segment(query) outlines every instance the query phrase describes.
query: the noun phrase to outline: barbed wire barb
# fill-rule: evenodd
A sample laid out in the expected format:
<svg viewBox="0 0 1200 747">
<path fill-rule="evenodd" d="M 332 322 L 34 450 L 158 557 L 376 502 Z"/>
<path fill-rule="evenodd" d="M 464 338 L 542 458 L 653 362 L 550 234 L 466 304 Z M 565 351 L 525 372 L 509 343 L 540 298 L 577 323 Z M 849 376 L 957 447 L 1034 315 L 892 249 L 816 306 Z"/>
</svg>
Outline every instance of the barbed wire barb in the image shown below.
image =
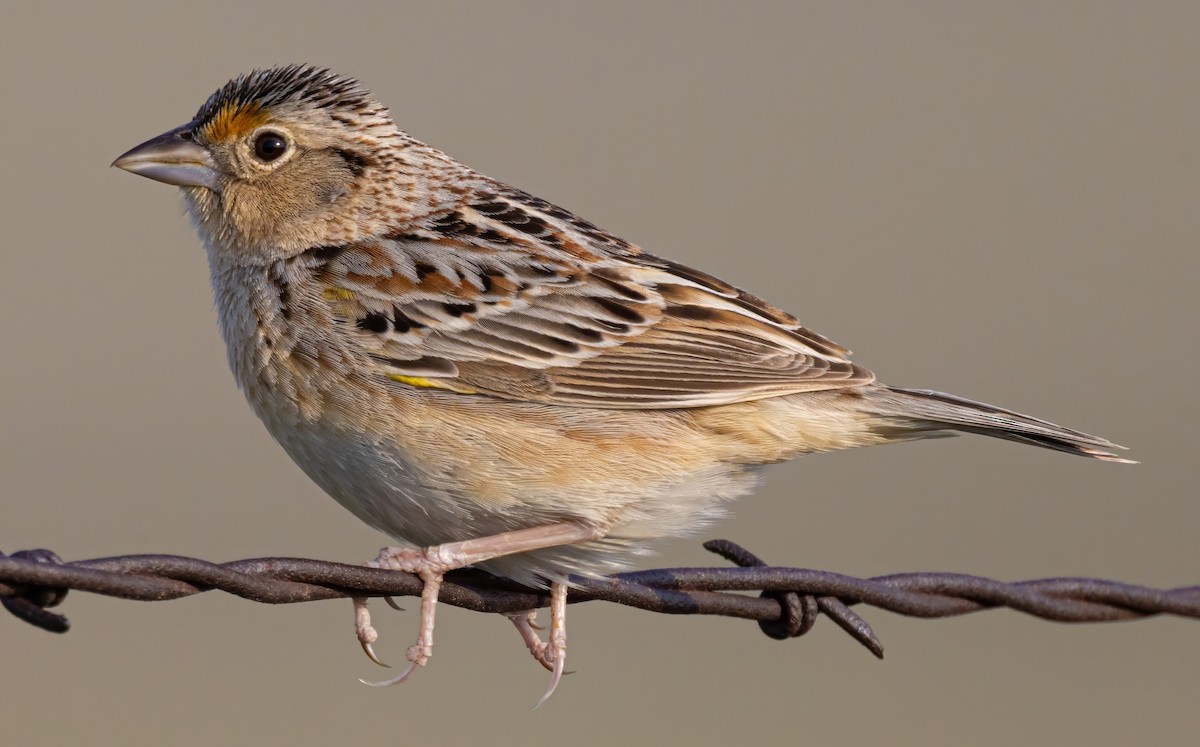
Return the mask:
<svg viewBox="0 0 1200 747">
<path fill-rule="evenodd" d="M 728 540 L 712 540 L 703 547 L 738 565 L 732 568 L 670 568 L 630 572 L 597 579 L 574 577 L 569 602 L 604 601 L 665 614 L 703 614 L 755 620 L 766 635 L 778 639 L 798 637 L 809 631 L 823 614 L 879 658 L 884 650 L 870 625 L 849 607 L 862 604 L 917 618 L 942 618 L 1003 607 L 1047 620 L 1070 623 L 1134 620 L 1162 614 L 1200 620 L 1200 586 L 1159 589 L 1094 578 L 1050 578 L 1013 582 L 957 573 L 904 573 L 863 579 L 826 571 L 770 566 L 746 549 Z M 49 609 L 61 604 L 70 590 L 143 601 L 165 601 L 218 589 L 255 602 L 285 604 L 340 598 L 420 596 L 423 582 L 413 575 L 375 568 L 299 558 L 260 558 L 218 563 L 174 555 L 129 555 L 65 563 L 50 550 L 29 550 L 0 556 L 0 603 L 17 618 L 48 631 L 62 633 L 70 628 L 67 618 Z M 469 610 L 494 613 L 515 612 L 547 606 L 548 594 L 472 568 L 447 573 L 439 601 Z"/>
</svg>

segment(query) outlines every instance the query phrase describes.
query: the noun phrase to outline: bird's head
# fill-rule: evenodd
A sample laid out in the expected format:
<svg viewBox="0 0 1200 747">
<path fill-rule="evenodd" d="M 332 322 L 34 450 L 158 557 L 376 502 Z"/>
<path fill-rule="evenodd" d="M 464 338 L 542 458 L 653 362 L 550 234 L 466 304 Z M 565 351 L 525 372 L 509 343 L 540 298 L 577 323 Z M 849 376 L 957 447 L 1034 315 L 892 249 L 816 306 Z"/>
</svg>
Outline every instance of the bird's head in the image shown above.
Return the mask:
<svg viewBox="0 0 1200 747">
<path fill-rule="evenodd" d="M 346 243 L 376 234 L 390 222 L 403 222 L 415 199 L 425 192 L 431 162 L 441 155 L 397 130 L 384 107 L 354 80 L 318 67 L 292 65 L 242 74 L 212 94 L 190 121 L 128 151 L 112 164 L 124 170 L 183 188 L 192 215 L 211 248 L 243 264 L 269 261 L 317 246 Z"/>
</svg>

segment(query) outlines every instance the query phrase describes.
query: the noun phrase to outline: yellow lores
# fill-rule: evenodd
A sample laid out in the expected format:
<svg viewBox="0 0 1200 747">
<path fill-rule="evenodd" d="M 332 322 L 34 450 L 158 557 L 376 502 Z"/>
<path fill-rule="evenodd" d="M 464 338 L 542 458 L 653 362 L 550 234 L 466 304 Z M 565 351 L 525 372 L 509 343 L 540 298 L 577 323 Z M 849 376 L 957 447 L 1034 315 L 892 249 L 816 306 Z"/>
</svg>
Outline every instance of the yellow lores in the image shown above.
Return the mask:
<svg viewBox="0 0 1200 747">
<path fill-rule="evenodd" d="M 245 103 L 233 101 L 222 105 L 212 118 L 202 127 L 204 137 L 210 141 L 219 142 L 234 140 L 241 138 L 267 122 L 269 118 L 263 108 L 257 102 Z"/>
</svg>

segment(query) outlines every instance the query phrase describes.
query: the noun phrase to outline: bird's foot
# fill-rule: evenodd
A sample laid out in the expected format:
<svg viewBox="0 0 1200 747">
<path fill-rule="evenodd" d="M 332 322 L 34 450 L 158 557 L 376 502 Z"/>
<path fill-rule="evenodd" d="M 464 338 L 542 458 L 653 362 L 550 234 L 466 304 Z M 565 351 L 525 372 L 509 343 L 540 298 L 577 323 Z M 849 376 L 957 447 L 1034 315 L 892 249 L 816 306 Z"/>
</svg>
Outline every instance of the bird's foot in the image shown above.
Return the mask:
<svg viewBox="0 0 1200 747">
<path fill-rule="evenodd" d="M 528 616 L 524 617 L 525 624 L 531 628 L 529 633 L 540 645 L 536 647 L 526 641 L 531 653 L 539 662 L 551 672 L 551 680 L 547 689 L 533 709 L 536 709 L 546 702 L 556 689 L 564 673 L 566 654 L 566 642 L 565 619 L 568 587 L 562 582 L 553 582 L 551 586 L 551 622 L 547 642 L 542 643 L 533 630 Z M 526 638 L 523 631 L 521 637 Z"/>
<path fill-rule="evenodd" d="M 422 549 L 389 547 L 382 549 L 379 555 L 369 566 L 411 573 L 419 575 L 424 583 L 421 599 L 419 635 L 417 641 L 407 649 L 406 656 L 409 666 L 397 676 L 381 681 L 362 681 L 371 686 L 390 686 L 407 681 L 418 667 L 424 667 L 432 656 L 436 606 L 444 572 L 457 566 L 452 560 L 442 557 L 439 546 Z M 356 629 L 361 644 L 368 657 L 377 663 L 383 664 L 375 655 L 371 646 L 379 636 L 371 624 L 365 599 L 355 599 Z"/>
<path fill-rule="evenodd" d="M 367 605 L 368 601 L 365 597 L 352 597 L 354 611 L 356 636 L 364 652 L 371 661 L 383 667 L 390 666 L 377 657 L 373 649 L 373 643 L 379 638 L 377 630 L 373 627 L 369 610 Z"/>
<path fill-rule="evenodd" d="M 504 556 L 602 538 L 606 534 L 601 528 L 566 522 L 512 531 L 490 536 L 421 548 L 384 548 L 369 566 L 417 574 L 424 583 L 421 597 L 419 637 L 407 651 L 408 668 L 396 677 L 380 682 L 363 682 L 376 686 L 388 686 L 406 681 L 418 667 L 425 666 L 432 654 L 435 611 L 444 574 L 449 571 Z M 553 673 L 550 686 L 539 702 L 539 706 L 552 694 L 562 676 L 566 645 L 565 622 L 567 587 L 558 581 L 551 585 L 552 619 L 548 643 L 540 644 L 528 614 L 515 623 L 535 657 Z M 356 633 L 365 653 L 376 663 L 381 663 L 371 647 L 379 636 L 371 624 L 365 598 L 354 598 Z"/>
<path fill-rule="evenodd" d="M 541 639 L 536 631 L 545 629 L 533 622 L 537 611 L 528 610 L 514 613 L 505 613 L 505 617 L 509 619 L 517 630 L 530 653 L 547 671 L 553 672 L 553 665 L 552 658 L 549 652 L 549 644 Z"/>
<path fill-rule="evenodd" d="M 530 653 L 539 664 L 552 674 L 550 685 L 535 707 L 540 707 L 555 690 L 564 672 L 566 651 L 565 616 L 566 585 L 556 583 L 551 586 L 552 622 L 548 641 L 542 641 L 537 632 L 543 628 L 533 622 L 537 611 L 529 610 L 505 615 L 514 625 Z"/>
</svg>

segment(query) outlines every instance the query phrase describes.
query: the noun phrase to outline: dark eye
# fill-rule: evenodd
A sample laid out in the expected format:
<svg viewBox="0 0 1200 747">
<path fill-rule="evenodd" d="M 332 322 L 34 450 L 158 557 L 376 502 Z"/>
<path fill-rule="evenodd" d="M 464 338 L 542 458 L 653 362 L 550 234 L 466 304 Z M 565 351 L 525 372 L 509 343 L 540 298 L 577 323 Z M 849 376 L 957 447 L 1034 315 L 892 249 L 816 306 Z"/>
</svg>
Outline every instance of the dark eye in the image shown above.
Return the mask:
<svg viewBox="0 0 1200 747">
<path fill-rule="evenodd" d="M 264 162 L 274 161 L 285 153 L 288 147 L 287 141 L 279 134 L 272 132 L 263 132 L 256 137 L 254 144 L 254 151 L 257 158 Z"/>
</svg>

